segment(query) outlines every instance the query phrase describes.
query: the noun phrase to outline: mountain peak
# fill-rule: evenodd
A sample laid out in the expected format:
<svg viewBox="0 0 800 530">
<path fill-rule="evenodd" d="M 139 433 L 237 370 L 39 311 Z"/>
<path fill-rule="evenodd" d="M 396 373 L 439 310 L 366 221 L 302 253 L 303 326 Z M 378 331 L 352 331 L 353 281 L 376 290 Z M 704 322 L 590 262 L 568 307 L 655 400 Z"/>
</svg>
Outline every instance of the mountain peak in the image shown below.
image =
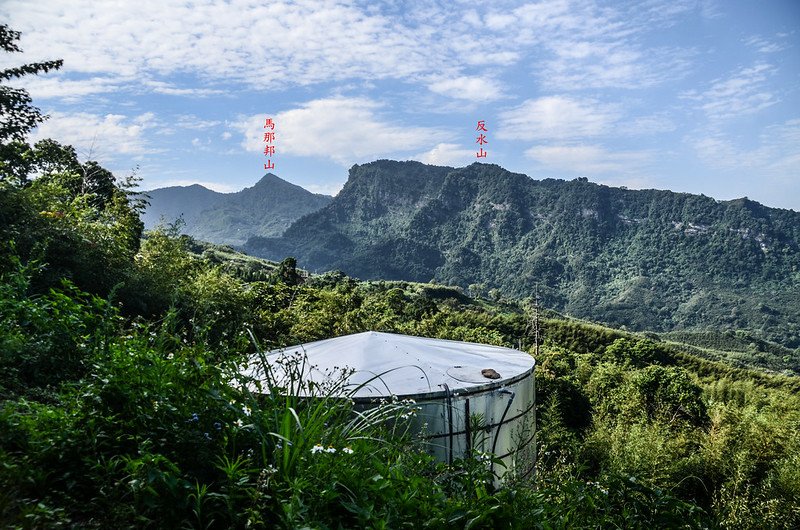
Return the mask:
<svg viewBox="0 0 800 530">
<path fill-rule="evenodd" d="M 150 204 L 142 217 L 146 227 L 150 228 L 157 225 L 162 217 L 168 221 L 182 216 L 185 222 L 184 233 L 205 241 L 234 245 L 243 243 L 251 237 L 275 237 L 281 235 L 290 224 L 303 215 L 314 212 L 327 205 L 332 197 L 314 194 L 271 173 L 267 173 L 253 185 L 237 192 L 222 194 L 208 190 L 199 185 L 152 190 Z"/>
<path fill-rule="evenodd" d="M 254 187 L 257 186 L 270 184 L 283 183 L 289 184 L 288 182 L 274 174 L 275 173 L 268 172 L 263 175 L 254 185 Z"/>
<path fill-rule="evenodd" d="M 261 194 L 266 193 L 284 195 L 288 197 L 299 197 L 314 196 L 330 198 L 329 196 L 313 193 L 300 186 L 287 181 L 279 177 L 273 173 L 267 173 L 257 181 L 253 186 L 245 188 L 235 194 L 246 194 L 255 191 Z"/>
</svg>

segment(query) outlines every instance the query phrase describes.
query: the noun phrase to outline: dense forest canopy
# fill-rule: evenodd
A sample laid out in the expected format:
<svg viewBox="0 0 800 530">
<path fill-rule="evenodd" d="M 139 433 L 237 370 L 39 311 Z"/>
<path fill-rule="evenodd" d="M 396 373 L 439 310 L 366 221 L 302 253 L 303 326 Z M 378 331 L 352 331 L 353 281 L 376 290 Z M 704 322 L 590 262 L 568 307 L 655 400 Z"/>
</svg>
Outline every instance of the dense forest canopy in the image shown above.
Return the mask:
<svg viewBox="0 0 800 530">
<path fill-rule="evenodd" d="M 746 330 L 752 335 L 796 350 L 800 343 L 800 213 L 767 207 L 746 199 L 720 202 L 708 197 L 660 190 L 630 190 L 599 185 L 580 179 L 566 181 L 553 179 L 535 180 L 494 165 L 476 163 L 461 169 L 383 160 L 352 167 L 347 184 L 328 206 L 295 222 L 281 238 L 254 237 L 243 247 L 250 253 L 274 260 L 292 254 L 304 268 L 321 271 L 337 269 L 363 279 L 432 280 L 485 294 L 492 290 L 516 298 L 531 296 L 537 286 L 545 305 L 575 316 L 640 331 Z"/>
</svg>

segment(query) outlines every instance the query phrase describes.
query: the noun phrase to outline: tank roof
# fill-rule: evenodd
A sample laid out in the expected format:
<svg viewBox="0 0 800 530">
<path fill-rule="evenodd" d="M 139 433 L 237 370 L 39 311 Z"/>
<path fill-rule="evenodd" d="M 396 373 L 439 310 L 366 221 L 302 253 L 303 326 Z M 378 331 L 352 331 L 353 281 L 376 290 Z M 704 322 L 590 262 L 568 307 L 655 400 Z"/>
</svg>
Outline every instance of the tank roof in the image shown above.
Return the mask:
<svg viewBox="0 0 800 530">
<path fill-rule="evenodd" d="M 341 392 L 357 399 L 372 399 L 391 396 L 406 397 L 432 397 L 445 391 L 445 385 L 452 391 L 461 394 L 502 386 L 531 373 L 536 362 L 530 354 L 509 348 L 483 344 L 370 331 L 287 347 L 271 351 L 265 356 L 270 368 L 279 380 L 286 374 L 287 359 L 303 359 L 297 366 L 296 374 L 302 373 L 304 382 L 313 381 L 315 385 L 329 385 L 351 371 Z M 264 369 L 257 356 L 253 357 L 245 374 L 264 381 Z M 307 389 L 301 393 L 308 394 Z"/>
</svg>

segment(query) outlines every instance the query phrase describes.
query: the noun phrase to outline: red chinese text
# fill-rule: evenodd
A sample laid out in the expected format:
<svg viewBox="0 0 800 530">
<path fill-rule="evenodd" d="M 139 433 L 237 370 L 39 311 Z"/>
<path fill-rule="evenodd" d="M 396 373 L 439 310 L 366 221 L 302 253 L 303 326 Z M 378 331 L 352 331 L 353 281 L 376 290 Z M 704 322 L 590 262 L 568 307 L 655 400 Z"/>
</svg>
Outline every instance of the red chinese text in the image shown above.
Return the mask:
<svg viewBox="0 0 800 530">
<path fill-rule="evenodd" d="M 274 130 L 275 128 L 275 124 L 272 118 L 266 117 L 263 129 L 269 129 L 270 132 L 264 132 L 263 136 L 264 148 L 263 153 L 268 159 L 264 166 L 264 170 L 274 169 L 275 166 L 271 156 L 275 155 L 276 149 L 274 144 L 276 137 Z"/>
<path fill-rule="evenodd" d="M 483 146 L 488 144 L 487 134 L 486 136 L 483 132 L 488 132 L 484 120 L 479 120 L 476 127 L 475 131 L 481 131 L 477 137 L 475 143 L 479 144 L 480 147 L 478 152 L 476 152 L 476 158 L 487 158 L 488 152 L 484 150 Z"/>
</svg>

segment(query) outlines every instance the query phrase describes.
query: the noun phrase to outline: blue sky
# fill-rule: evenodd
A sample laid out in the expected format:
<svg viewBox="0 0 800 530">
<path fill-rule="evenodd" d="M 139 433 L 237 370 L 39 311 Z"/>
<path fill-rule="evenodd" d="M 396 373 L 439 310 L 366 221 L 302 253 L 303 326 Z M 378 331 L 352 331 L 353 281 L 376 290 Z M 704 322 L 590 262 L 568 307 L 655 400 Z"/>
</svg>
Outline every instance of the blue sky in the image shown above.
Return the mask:
<svg viewBox="0 0 800 530">
<path fill-rule="evenodd" d="M 0 6 L 0 16 L 22 33 L 23 54 L 6 54 L 0 65 L 63 57 L 63 70 L 18 82 L 51 117 L 31 138 L 51 137 L 76 146 L 83 156 L 97 159 L 121 177 L 138 165 L 144 189 L 198 182 L 219 191 L 234 191 L 253 184 L 264 174 L 263 123 L 266 116 L 275 120 L 275 174 L 315 192 L 337 193 L 352 164 L 387 158 L 460 166 L 476 161 L 476 121 L 486 120 L 488 162 L 538 178 L 587 176 L 591 181 L 632 188 L 655 188 L 705 194 L 722 200 L 746 196 L 769 205 L 800 210 L 800 1 L 603 1 L 563 0 L 534 2 L 390 1 L 202 1 L 139 0 L 135 2 L 6 0 Z"/>
</svg>

